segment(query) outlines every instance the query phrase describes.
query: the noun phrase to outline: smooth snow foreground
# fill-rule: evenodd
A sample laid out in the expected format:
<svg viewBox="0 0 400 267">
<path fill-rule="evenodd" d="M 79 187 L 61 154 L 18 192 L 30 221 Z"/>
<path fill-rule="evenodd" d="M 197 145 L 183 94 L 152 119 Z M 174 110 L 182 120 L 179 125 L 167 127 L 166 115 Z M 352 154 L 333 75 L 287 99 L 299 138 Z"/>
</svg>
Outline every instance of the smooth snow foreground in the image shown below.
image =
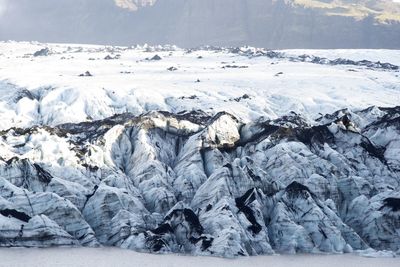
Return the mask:
<svg viewBox="0 0 400 267">
<path fill-rule="evenodd" d="M 180 256 L 178 255 L 157 255 L 137 253 L 132 251 L 112 248 L 90 249 L 81 248 L 79 249 L 73 248 L 71 249 L 0 249 L 0 267 L 18 267 L 22 266 L 39 267 L 62 267 L 66 266 L 83 267 L 110 267 L 108 266 L 129 267 L 135 266 L 146 267 L 222 267 L 226 266 L 233 267 L 249 266 L 254 267 L 264 267 L 268 266 L 279 267 L 343 267 L 398 267 L 400 262 L 399 258 L 371 258 L 361 257 L 353 254 L 333 255 L 303 255 L 265 256 L 249 257 L 234 259 L 225 259 L 210 257 Z"/>
</svg>

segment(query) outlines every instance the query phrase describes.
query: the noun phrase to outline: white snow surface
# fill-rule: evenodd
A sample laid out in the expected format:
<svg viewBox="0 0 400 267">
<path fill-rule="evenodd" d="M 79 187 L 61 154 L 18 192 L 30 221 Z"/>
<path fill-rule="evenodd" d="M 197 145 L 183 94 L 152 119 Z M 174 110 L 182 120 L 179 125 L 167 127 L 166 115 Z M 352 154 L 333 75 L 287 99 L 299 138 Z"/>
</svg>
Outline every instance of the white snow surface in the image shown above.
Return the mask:
<svg viewBox="0 0 400 267">
<path fill-rule="evenodd" d="M 11 127 L 28 127 L 34 125 L 54 125 L 70 122 L 79 122 L 105 118 L 117 113 L 130 112 L 137 115 L 153 110 L 162 110 L 175 112 L 200 109 L 214 115 L 221 110 L 228 112 L 245 122 L 264 116 L 268 118 L 275 118 L 293 111 L 312 118 L 344 108 L 354 108 L 359 109 L 374 105 L 379 106 L 394 106 L 400 104 L 400 80 L 398 70 L 385 70 L 349 65 L 324 65 L 305 62 L 292 62 L 286 58 L 250 57 L 229 52 L 229 50 L 183 50 L 173 46 L 161 47 L 138 46 L 132 47 L 114 47 L 82 45 L 0 42 L 0 129 L 7 129 Z M 286 50 L 284 55 L 314 55 L 334 59 L 339 58 L 388 62 L 400 66 L 400 52 L 395 50 Z M 50 50 L 43 56 L 32 56 L 36 52 L 46 48 Z M 160 56 L 162 60 L 147 60 L 156 55 Z M 93 76 L 81 77 L 88 70 Z M 253 51 L 258 51 L 254 48 L 242 48 Z M 248 98 L 238 99 L 246 94 Z M 167 70 L 172 67 L 177 70 Z"/>
<path fill-rule="evenodd" d="M 129 48 L 96 46 L 5 42 L 0 44 L 0 247 L 87 247 L 112 246 L 145 252 L 232 257 L 255 255 L 318 253 L 352 253 L 372 257 L 391 257 L 400 254 L 400 93 L 398 51 L 370 50 L 305 51 L 297 50 L 276 52 L 252 48 L 211 48 L 184 50 L 171 46 L 158 47 L 138 46 Z M 272 257 L 236 261 L 257 266 Z M 119 258 L 120 250 L 87 250 L 101 255 L 115 252 L 114 261 Z M 93 261 L 97 267 L 110 261 L 98 255 Z M 0 250 L 1 265 L 8 254 L 19 250 Z M 43 250 L 44 255 L 57 258 L 58 250 Z M 148 256 L 149 262 L 140 262 L 143 266 L 158 263 L 155 256 Z M 379 63 L 377 59 L 392 59 L 391 64 Z M 181 258 L 171 256 L 169 267 Z M 207 258 L 202 258 L 198 263 L 207 264 Z"/>
<path fill-rule="evenodd" d="M 128 266 L 159 267 L 178 267 L 228 266 L 232 267 L 241 266 L 250 266 L 259 267 L 264 266 L 287 267 L 312 267 L 316 266 L 335 267 L 339 266 L 364 267 L 394 267 L 399 265 L 399 258 L 373 258 L 359 257 L 351 254 L 333 255 L 322 255 L 266 256 L 248 257 L 236 259 L 227 259 L 208 257 L 185 256 L 173 255 L 160 255 L 144 254 L 131 251 L 113 248 L 90 249 L 84 248 L 77 249 L 1 249 L 0 254 L 1 258 L 0 267 L 13 267 L 26 266 L 26 262 L 32 267 L 48 267 L 52 266 L 62 267 L 66 266 L 85 267 Z"/>
<path fill-rule="evenodd" d="M 396 50 L 374 49 L 324 49 L 320 50 L 316 49 L 315 50 L 305 49 L 292 49 L 288 50 L 281 50 L 289 55 L 296 55 L 311 54 L 315 56 L 324 57 L 333 60 L 338 58 L 342 58 L 359 61 L 362 60 L 367 60 L 377 62 L 388 62 L 396 65 L 400 65 L 400 53 Z"/>
</svg>

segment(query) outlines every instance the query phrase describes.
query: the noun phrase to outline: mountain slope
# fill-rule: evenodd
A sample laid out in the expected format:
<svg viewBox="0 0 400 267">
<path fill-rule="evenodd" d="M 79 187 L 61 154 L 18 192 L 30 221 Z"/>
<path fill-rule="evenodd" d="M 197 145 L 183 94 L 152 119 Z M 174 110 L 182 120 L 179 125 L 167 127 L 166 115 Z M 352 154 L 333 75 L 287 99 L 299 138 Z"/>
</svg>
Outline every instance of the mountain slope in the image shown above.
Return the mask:
<svg viewBox="0 0 400 267">
<path fill-rule="evenodd" d="M 232 0 L 160 0 L 155 2 L 149 1 L 118 1 L 118 6 L 114 0 L 88 0 L 58 1 L 56 6 L 52 1 L 46 0 L 31 1 L 25 0 L 8 1 L 7 10 L 0 18 L 0 39 L 7 39 L 89 43 L 126 44 L 142 43 L 161 44 L 172 43 L 180 46 L 191 47 L 202 45 L 236 46 L 245 45 L 273 48 L 398 48 L 400 35 L 399 8 L 400 4 L 382 0 L 378 1 L 328 1 L 304 0 L 289 1 L 285 0 L 244 0 L 240 1 Z"/>
</svg>

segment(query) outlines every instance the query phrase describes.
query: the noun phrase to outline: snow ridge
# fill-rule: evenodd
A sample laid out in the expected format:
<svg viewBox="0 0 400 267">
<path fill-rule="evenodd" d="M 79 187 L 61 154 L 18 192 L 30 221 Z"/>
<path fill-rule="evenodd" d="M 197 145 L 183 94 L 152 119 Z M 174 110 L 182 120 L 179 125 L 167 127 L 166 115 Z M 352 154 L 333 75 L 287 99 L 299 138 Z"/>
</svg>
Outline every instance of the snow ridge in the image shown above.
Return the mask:
<svg viewBox="0 0 400 267">
<path fill-rule="evenodd" d="M 0 246 L 46 247 L 51 246 L 114 246 L 141 251 L 163 253 L 169 252 L 230 257 L 279 253 L 311 253 L 322 252 L 339 253 L 365 249 L 388 250 L 399 253 L 400 247 L 400 205 L 400 159 L 398 151 L 400 136 L 400 108 L 380 108 L 375 106 L 359 111 L 345 109 L 319 117 L 312 121 L 294 112 L 276 119 L 260 118 L 250 122 L 245 122 L 226 112 L 209 115 L 201 111 L 174 113 L 153 111 L 140 116 L 125 113 L 97 121 L 63 124 L 55 127 L 39 126 L 28 128 L 13 128 L 0 132 L 0 228 L 4 238 L 0 239 Z"/>
</svg>

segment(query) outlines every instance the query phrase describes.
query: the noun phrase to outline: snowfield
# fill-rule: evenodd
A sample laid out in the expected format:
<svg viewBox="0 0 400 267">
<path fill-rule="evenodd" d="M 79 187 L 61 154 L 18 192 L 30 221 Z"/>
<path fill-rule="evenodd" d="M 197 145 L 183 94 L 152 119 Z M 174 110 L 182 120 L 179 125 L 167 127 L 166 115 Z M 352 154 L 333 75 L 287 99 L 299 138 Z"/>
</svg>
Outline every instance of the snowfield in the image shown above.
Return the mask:
<svg viewBox="0 0 400 267">
<path fill-rule="evenodd" d="M 243 48 L 239 51 L 214 49 L 202 50 L 182 50 L 175 47 L 138 47 L 132 48 L 76 45 L 17 43 L 0 43 L 0 112 L 1 130 L 15 126 L 26 127 L 39 124 L 54 126 L 61 123 L 86 121 L 103 119 L 117 113 L 130 112 L 137 115 L 153 110 L 176 112 L 199 109 L 212 114 L 222 111 L 229 112 L 245 122 L 261 117 L 276 118 L 292 111 L 314 118 L 344 108 L 362 109 L 373 105 L 380 106 L 394 106 L 400 103 L 400 81 L 398 69 L 391 71 L 362 66 L 318 64 L 290 60 L 289 56 L 315 55 L 333 60 L 338 58 L 387 62 L 400 66 L 399 52 L 392 50 L 343 50 L 323 51 L 303 50 L 283 51 L 284 57 L 259 56 L 268 51 L 251 48 Z M 94 76 L 80 77 L 87 71 Z M 48 50 L 34 56 L 35 52 L 48 48 Z M 162 60 L 150 60 L 157 55 Z"/>
<path fill-rule="evenodd" d="M 30 267 L 63 267 L 67 266 L 82 267 L 107 267 L 111 266 L 126 267 L 136 266 L 151 267 L 198 267 L 207 266 L 211 267 L 228 266 L 232 267 L 249 266 L 259 267 L 263 266 L 288 267 L 318 267 L 322 266 L 331 267 L 341 266 L 362 267 L 397 267 L 400 259 L 392 258 L 365 258 L 347 254 L 345 255 L 307 255 L 285 256 L 265 256 L 242 258 L 233 260 L 207 257 L 197 257 L 173 255 L 160 255 L 140 254 L 132 251 L 109 248 L 97 249 L 88 249 L 83 248 L 79 249 L 4 249 L 0 250 L 1 261 L 0 267 L 22 267 L 29 263 Z"/>
<path fill-rule="evenodd" d="M 400 99 L 399 51 L 356 51 L 348 50 L 326 51 L 270 51 L 263 49 L 205 47 L 186 51 L 172 46 L 131 48 L 6 42 L 0 45 L 0 247 L 92 247 L 111 246 L 143 252 L 188 254 L 231 258 L 243 256 L 308 253 L 357 253 L 362 255 L 395 257 L 400 254 Z M 394 60 L 385 63 L 378 58 Z M 351 262 L 352 256 L 343 256 Z"/>
</svg>

